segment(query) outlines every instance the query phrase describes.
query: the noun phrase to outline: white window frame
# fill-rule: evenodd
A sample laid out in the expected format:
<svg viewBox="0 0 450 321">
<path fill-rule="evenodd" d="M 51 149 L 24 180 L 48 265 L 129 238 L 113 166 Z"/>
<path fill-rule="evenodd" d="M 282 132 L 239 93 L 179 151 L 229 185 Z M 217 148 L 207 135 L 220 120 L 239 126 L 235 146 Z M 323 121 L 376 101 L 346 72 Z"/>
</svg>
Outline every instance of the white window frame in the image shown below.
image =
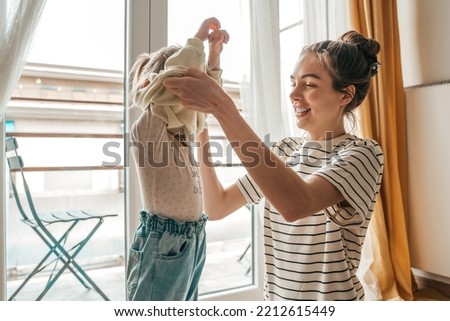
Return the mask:
<svg viewBox="0 0 450 321">
<path fill-rule="evenodd" d="M 0 197 L 1 201 L 0 218 L 0 301 L 6 301 L 7 297 L 6 268 L 7 264 L 6 255 L 6 205 L 7 201 L 6 196 L 6 172 L 5 167 L 6 165 L 4 161 L 5 159 L 5 147 L 4 143 L 5 139 L 5 119 L 0 120 L 0 156 L 1 158 L 0 163 L 1 167 L 0 172 L 0 191 L 1 195 Z"/>
<path fill-rule="evenodd" d="M 166 0 L 138 1 L 126 0 L 126 50 L 125 59 L 126 63 L 125 72 L 125 85 L 128 81 L 127 76 L 133 62 L 133 57 L 137 57 L 141 52 L 151 52 L 167 45 L 167 37 L 168 5 Z M 253 225 L 253 262 L 254 284 L 237 289 L 227 290 L 222 291 L 212 294 L 200 295 L 199 300 L 212 300 L 216 301 L 237 300 L 262 300 L 263 286 L 262 234 L 256 223 Z M 125 160 L 128 161 L 128 168 L 125 169 L 125 180 L 127 188 L 125 199 L 127 217 L 126 228 L 126 233 L 127 237 L 126 244 L 127 249 L 138 223 L 138 216 L 132 213 L 138 213 L 140 206 L 140 202 L 139 189 L 136 169 L 134 163 L 129 161 L 130 157 L 126 141 L 125 144 Z M 138 115 L 135 111 L 126 108 L 125 121 L 125 134 L 129 133 L 130 125 L 137 119 Z M 125 90 L 125 100 L 128 104 L 127 90 Z M 258 222 L 255 216 L 253 222 Z"/>
<path fill-rule="evenodd" d="M 5 120 L 4 118 L 0 120 L 0 167 L 0 194 L 1 194 L 0 198 L 1 202 L 0 209 L 0 300 L 4 302 L 7 298 L 6 267 L 7 267 L 6 252 L 6 200 L 6 165 L 4 161 L 5 159 Z M 6 21 L 7 13 L 7 3 L 3 1 L 0 5 L 0 21 Z"/>
<path fill-rule="evenodd" d="M 141 1 L 125 0 L 126 28 L 125 80 L 124 87 L 127 83 L 127 75 L 132 63 L 133 58 L 142 52 L 150 52 L 167 44 L 167 1 L 163 0 Z M 231 290 L 200 296 L 200 300 L 260 300 L 262 296 L 263 281 L 262 242 L 262 233 L 256 224 L 253 228 L 253 269 L 255 276 L 253 285 Z M 0 191 L 1 203 L 0 228 L 0 300 L 7 300 L 6 263 L 6 196 L 5 188 L 6 184 L 5 155 L 4 150 L 5 128 L 4 119 L 0 123 L 0 157 Z M 127 255 L 128 245 L 138 223 L 136 215 L 129 214 L 139 212 L 140 197 L 137 182 L 136 169 L 130 159 L 128 152 L 127 144 L 124 144 L 124 150 L 125 160 L 128 161 L 129 167 L 125 169 L 125 181 L 127 188 L 125 199 L 126 212 L 125 233 L 127 237 L 125 241 L 125 255 Z M 125 134 L 129 133 L 129 127 L 138 116 L 133 110 L 125 109 Z M 125 89 L 125 102 L 129 101 Z M 258 222 L 255 216 L 253 221 Z"/>
</svg>

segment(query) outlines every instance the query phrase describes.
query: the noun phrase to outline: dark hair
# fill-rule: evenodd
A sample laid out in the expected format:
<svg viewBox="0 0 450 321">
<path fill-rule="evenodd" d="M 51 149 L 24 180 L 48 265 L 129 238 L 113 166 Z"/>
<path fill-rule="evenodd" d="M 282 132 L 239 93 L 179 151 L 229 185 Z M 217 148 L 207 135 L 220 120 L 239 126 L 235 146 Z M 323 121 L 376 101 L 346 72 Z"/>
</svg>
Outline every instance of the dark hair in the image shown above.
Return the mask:
<svg viewBox="0 0 450 321">
<path fill-rule="evenodd" d="M 178 45 L 172 45 L 167 47 L 164 47 L 157 51 L 152 53 L 143 53 L 138 56 L 131 68 L 129 77 L 130 81 L 130 96 L 134 102 L 135 95 L 139 89 L 145 87 L 146 77 L 141 76 L 150 73 L 158 73 L 164 70 L 167 59 L 175 53 L 179 51 L 182 48 Z"/>
<path fill-rule="evenodd" d="M 380 65 L 377 59 L 377 55 L 380 50 L 380 43 L 373 39 L 369 39 L 355 31 L 349 31 L 344 34 L 336 41 L 329 40 L 320 42 L 304 47 L 301 53 L 301 57 L 307 54 L 316 54 L 331 77 L 334 89 L 342 92 L 349 93 L 344 89 L 350 85 L 355 85 L 355 92 L 350 103 L 345 107 L 345 113 L 349 114 L 363 102 L 368 92 L 370 84 L 370 78 L 376 74 Z"/>
</svg>

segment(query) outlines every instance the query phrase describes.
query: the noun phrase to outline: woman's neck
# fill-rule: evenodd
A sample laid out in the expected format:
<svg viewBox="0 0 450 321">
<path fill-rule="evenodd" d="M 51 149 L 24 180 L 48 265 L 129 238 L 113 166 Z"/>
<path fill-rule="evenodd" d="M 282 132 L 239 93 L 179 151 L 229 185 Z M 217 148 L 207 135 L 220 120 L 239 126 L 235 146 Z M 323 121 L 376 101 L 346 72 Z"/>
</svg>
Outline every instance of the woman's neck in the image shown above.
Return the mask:
<svg viewBox="0 0 450 321">
<path fill-rule="evenodd" d="M 333 139 L 337 137 L 339 137 L 346 134 L 346 133 L 345 129 L 339 129 L 341 130 L 336 130 L 332 131 L 332 130 L 320 132 L 320 133 L 306 131 L 306 137 L 308 140 L 315 141 L 321 141 Z"/>
</svg>

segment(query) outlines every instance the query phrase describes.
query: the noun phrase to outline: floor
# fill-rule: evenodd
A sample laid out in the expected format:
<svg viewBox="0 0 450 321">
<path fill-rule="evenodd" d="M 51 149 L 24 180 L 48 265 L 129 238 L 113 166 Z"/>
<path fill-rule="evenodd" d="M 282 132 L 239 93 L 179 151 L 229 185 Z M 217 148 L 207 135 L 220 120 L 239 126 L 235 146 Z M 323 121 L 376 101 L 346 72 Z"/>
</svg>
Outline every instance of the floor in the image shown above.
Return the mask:
<svg viewBox="0 0 450 321">
<path fill-rule="evenodd" d="M 431 288 L 424 288 L 418 290 L 414 292 L 414 300 L 417 301 L 450 301 L 450 297 L 447 296 L 441 292 L 437 289 Z"/>
<path fill-rule="evenodd" d="M 251 249 L 244 254 L 245 250 L 249 244 L 247 240 L 235 240 L 237 241 L 217 242 L 208 245 L 207 260 L 199 287 L 200 294 L 204 294 L 219 291 L 225 289 L 251 284 L 252 280 L 252 273 L 250 272 L 251 258 Z M 93 301 L 102 300 L 101 296 L 94 290 L 85 289 L 71 273 L 64 273 L 44 297 L 43 300 L 54 301 Z M 120 266 L 89 270 L 86 272 L 112 301 L 121 301 L 125 300 L 125 278 L 124 265 Z M 47 281 L 47 277 L 35 277 L 27 284 L 15 298 L 16 301 L 32 301 L 37 297 L 44 287 Z M 22 280 L 8 281 L 8 298 L 12 293 L 22 282 Z"/>
<path fill-rule="evenodd" d="M 251 284 L 252 280 L 251 265 L 251 248 L 245 251 L 250 242 L 247 238 L 238 240 L 229 240 L 225 242 L 212 242 L 208 245 L 207 260 L 199 287 L 200 293 L 205 294 L 240 286 Z M 47 301 L 97 301 L 103 299 L 96 291 L 86 289 L 69 273 L 65 273 L 56 283 L 43 299 Z M 112 301 L 125 301 L 125 270 L 123 265 L 114 267 L 91 269 L 86 272 Z M 48 277 L 33 278 L 22 290 L 15 299 L 19 301 L 34 301 L 44 287 Z M 435 289 L 429 288 L 423 288 L 415 292 L 414 301 L 449 301 L 450 298 Z M 22 279 L 9 281 L 7 287 L 9 297 L 22 282 Z"/>
</svg>

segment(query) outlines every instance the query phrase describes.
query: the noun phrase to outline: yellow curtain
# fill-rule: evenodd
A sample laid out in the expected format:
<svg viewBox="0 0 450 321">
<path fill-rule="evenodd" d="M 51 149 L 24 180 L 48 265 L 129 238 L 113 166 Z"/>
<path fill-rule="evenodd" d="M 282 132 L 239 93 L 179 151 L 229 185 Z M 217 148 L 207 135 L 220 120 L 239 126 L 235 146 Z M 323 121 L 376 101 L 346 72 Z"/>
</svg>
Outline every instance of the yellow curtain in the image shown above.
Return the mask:
<svg viewBox="0 0 450 321">
<path fill-rule="evenodd" d="M 380 194 L 369 230 L 374 260 L 370 268 L 376 277 L 380 288 L 383 300 L 399 299 L 408 300 L 413 300 L 413 281 L 410 265 L 410 259 L 405 218 L 407 202 L 406 124 L 405 103 L 401 64 L 396 0 L 349 0 L 352 28 L 368 37 L 375 39 L 381 43 L 381 50 L 378 59 L 382 65 L 377 75 L 372 80 L 372 86 L 366 100 L 360 108 L 360 116 L 363 135 L 374 139 L 379 142 L 384 152 L 385 162 L 383 179 Z"/>
</svg>

